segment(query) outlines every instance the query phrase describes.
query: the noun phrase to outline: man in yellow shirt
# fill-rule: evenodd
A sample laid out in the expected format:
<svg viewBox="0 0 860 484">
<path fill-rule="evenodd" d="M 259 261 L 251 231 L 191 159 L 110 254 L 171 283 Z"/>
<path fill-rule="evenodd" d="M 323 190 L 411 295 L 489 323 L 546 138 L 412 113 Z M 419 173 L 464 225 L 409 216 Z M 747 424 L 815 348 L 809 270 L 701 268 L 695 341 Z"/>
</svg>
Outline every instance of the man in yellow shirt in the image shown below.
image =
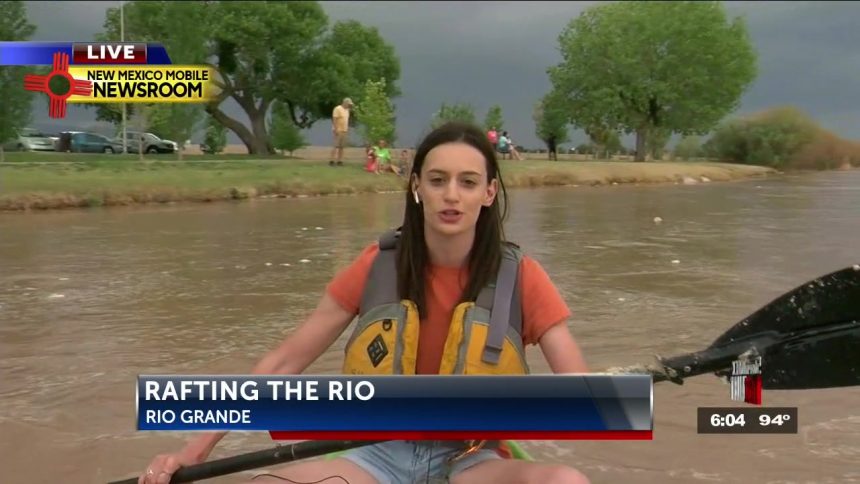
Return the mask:
<svg viewBox="0 0 860 484">
<path fill-rule="evenodd" d="M 347 142 L 349 122 L 350 110 L 353 106 L 353 101 L 349 98 L 344 98 L 343 102 L 334 108 L 332 115 L 332 129 L 334 141 L 334 146 L 331 156 L 330 165 L 335 166 L 335 158 L 337 165 L 342 165 L 343 150 Z"/>
</svg>

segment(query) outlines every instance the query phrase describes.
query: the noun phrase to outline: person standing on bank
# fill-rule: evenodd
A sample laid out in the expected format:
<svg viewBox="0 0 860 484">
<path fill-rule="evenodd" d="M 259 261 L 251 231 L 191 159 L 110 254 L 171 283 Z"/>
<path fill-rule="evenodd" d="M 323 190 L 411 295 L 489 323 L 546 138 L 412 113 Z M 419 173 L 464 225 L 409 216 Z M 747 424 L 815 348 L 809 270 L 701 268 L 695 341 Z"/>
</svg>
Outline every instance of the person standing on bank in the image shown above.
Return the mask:
<svg viewBox="0 0 860 484">
<path fill-rule="evenodd" d="M 588 373 L 584 358 L 566 323 L 571 312 L 542 266 L 504 238 L 503 222 L 507 211 L 507 198 L 494 149 L 481 128 L 453 121 L 434 130 L 418 146 L 408 179 L 402 227 L 387 232 L 368 246 L 330 281 L 318 305 L 305 322 L 255 365 L 254 374 L 300 374 L 336 341 L 357 315 L 358 319 L 346 349 L 342 374 L 529 374 L 524 347 L 537 344 L 553 373 Z M 575 469 L 562 465 L 502 458 L 496 444 L 474 445 L 474 441 L 392 441 L 349 450 L 334 459 L 295 463 L 247 481 L 253 483 L 344 481 L 350 484 L 428 483 L 430 479 L 445 479 L 454 484 L 493 483 L 588 484 L 588 479 Z M 167 483 L 176 469 L 205 461 L 224 433 L 207 433 L 194 438 L 179 452 L 156 456 L 139 480 L 141 484 Z M 393 348 L 386 352 L 367 352 L 368 342 Z"/>
<path fill-rule="evenodd" d="M 347 97 L 343 100 L 341 104 L 335 107 L 332 114 L 332 128 L 334 147 L 331 154 L 330 165 L 343 165 L 343 151 L 348 139 L 349 120 L 350 112 L 354 104 L 351 99 Z"/>
</svg>

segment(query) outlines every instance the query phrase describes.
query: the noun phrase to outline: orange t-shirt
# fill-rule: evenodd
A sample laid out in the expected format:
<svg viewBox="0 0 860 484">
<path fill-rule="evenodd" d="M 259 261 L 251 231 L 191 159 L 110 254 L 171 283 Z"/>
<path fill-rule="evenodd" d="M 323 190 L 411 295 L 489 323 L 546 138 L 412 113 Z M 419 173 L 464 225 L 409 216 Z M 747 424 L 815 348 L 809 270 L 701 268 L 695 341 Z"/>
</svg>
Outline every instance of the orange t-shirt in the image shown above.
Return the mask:
<svg viewBox="0 0 860 484">
<path fill-rule="evenodd" d="M 420 325 L 416 373 L 421 374 L 437 374 L 453 311 L 459 301 L 468 280 L 468 269 L 431 266 L 427 273 L 425 285 L 426 291 L 426 318 L 421 320 Z M 523 317 L 523 345 L 537 344 L 544 333 L 553 326 L 566 320 L 571 313 L 555 286 L 538 262 L 525 255 L 520 262 L 520 282 Z M 378 243 L 373 243 L 364 249 L 351 265 L 341 270 L 327 286 L 327 291 L 344 309 L 357 315 L 363 290 L 373 261 L 379 250 Z"/>
</svg>

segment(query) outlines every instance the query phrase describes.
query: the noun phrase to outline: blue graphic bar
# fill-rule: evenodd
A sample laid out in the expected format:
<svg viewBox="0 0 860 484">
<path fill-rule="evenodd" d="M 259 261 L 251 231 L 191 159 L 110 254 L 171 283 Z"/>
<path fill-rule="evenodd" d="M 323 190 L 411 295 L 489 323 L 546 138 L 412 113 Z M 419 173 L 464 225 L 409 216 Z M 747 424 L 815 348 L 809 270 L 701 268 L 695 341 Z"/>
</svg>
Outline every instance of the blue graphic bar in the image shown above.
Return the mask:
<svg viewBox="0 0 860 484">
<path fill-rule="evenodd" d="M 580 432 L 646 432 L 650 438 L 652 427 L 652 381 L 650 375 L 408 376 L 227 376 L 185 375 L 181 376 L 139 376 L 137 387 L 137 429 L 142 430 L 232 430 L 313 433 L 368 433 L 394 435 L 440 433 L 447 435 L 476 432 L 539 435 L 549 438 L 560 438 Z"/>
<path fill-rule="evenodd" d="M 71 65 L 75 65 L 73 58 L 73 44 L 77 43 L 81 44 L 88 43 L 97 44 L 97 42 L 41 42 L 20 41 L 16 42 L 0 42 L 0 66 L 53 65 L 53 56 L 57 51 L 68 54 Z M 172 62 L 163 45 L 159 43 L 147 43 L 147 65 L 170 65 Z"/>
</svg>

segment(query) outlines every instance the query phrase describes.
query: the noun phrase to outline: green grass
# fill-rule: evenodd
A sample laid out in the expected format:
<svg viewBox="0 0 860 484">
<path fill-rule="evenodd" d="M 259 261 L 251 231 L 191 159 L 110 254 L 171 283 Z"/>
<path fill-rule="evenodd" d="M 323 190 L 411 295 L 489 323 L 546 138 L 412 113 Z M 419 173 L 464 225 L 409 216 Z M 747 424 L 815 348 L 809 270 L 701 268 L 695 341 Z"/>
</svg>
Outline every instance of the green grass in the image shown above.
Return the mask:
<svg viewBox="0 0 860 484">
<path fill-rule="evenodd" d="M 364 171 L 362 162 L 348 162 L 342 167 L 330 167 L 326 161 L 310 161 L 277 156 L 252 158 L 247 155 L 187 156 L 184 161 L 177 161 L 175 155 L 148 156 L 140 162 L 136 155 L 103 155 L 48 153 L 11 153 L 0 167 L 0 210 L 18 210 L 194 201 L 198 202 L 274 196 L 282 197 L 397 191 L 405 189 L 405 179 L 392 174 L 376 175 Z M 674 183 L 689 177 L 699 179 L 703 176 L 717 182 L 773 173 L 771 169 L 753 166 L 712 163 L 640 163 L 609 161 L 569 162 L 529 161 L 502 161 L 503 173 L 507 187 L 527 187 L 557 185 L 599 185 L 617 183 Z"/>
</svg>

